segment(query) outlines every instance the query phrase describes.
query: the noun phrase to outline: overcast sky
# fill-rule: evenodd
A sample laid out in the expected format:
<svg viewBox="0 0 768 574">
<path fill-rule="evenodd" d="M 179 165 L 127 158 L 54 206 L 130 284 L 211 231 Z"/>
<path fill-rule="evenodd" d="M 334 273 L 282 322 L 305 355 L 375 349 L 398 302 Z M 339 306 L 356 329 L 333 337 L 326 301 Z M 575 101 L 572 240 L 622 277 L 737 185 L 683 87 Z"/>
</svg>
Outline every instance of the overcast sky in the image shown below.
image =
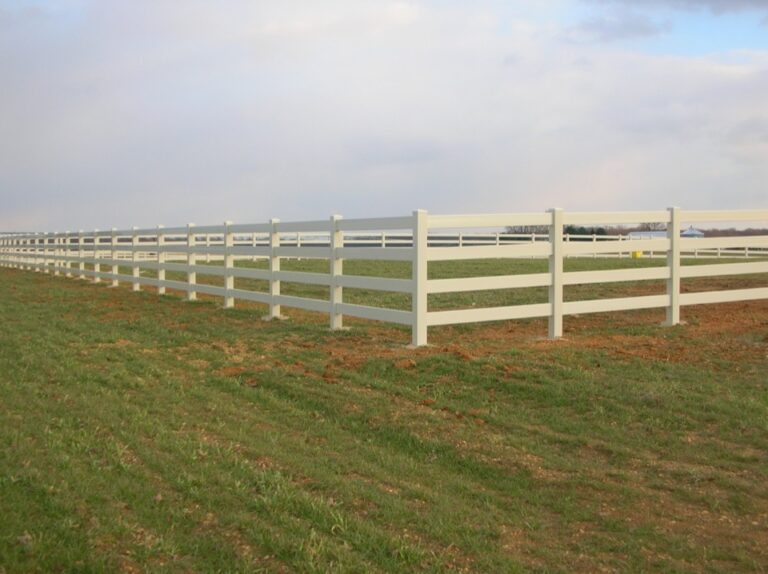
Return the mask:
<svg viewBox="0 0 768 574">
<path fill-rule="evenodd" d="M 99 0 L 0 0 L 0 229 L 54 230 L 213 223 L 326 218 L 334 212 L 350 217 L 406 214 L 419 207 L 436 213 L 540 211 L 553 206 L 576 210 L 664 208 L 672 204 L 695 209 L 768 207 L 768 0 L 467 0 L 463 1 L 307 0 Z"/>
</svg>

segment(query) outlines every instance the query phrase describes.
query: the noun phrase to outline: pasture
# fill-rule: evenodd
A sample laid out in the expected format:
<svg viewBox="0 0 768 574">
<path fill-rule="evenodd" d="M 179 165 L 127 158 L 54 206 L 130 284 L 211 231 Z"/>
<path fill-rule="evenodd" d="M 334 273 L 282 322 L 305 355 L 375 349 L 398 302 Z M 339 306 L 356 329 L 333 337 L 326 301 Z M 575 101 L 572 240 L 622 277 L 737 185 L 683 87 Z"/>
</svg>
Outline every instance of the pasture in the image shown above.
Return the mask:
<svg viewBox="0 0 768 574">
<path fill-rule="evenodd" d="M 245 303 L 224 311 L 216 299 L 185 303 L 178 294 L 135 293 L 60 277 L 0 268 L 0 572 L 425 572 L 766 571 L 768 554 L 768 300 L 682 308 L 683 325 L 662 328 L 664 309 L 566 317 L 564 340 L 546 341 L 546 319 L 434 328 L 428 348 L 408 349 L 410 328 L 349 318 L 347 331 L 329 331 L 327 316 L 289 309 L 287 321 L 263 322 L 264 306 Z M 545 288 L 429 296 L 430 308 L 448 309 L 547 301 Z M 535 272 L 545 261 L 470 261 L 429 264 L 434 277 Z M 663 293 L 664 281 L 567 287 L 566 300 Z M 684 291 L 765 286 L 765 274 L 686 280 Z M 575 259 L 564 262 L 568 271 L 664 264 L 656 260 Z M 407 309 L 407 295 L 348 289 L 350 301 Z M 408 276 L 398 262 L 348 262 L 350 273 L 388 277 Z M 286 293 L 310 297 L 319 286 L 285 285 Z M 311 272 L 312 261 L 285 261 L 284 268 Z"/>
</svg>

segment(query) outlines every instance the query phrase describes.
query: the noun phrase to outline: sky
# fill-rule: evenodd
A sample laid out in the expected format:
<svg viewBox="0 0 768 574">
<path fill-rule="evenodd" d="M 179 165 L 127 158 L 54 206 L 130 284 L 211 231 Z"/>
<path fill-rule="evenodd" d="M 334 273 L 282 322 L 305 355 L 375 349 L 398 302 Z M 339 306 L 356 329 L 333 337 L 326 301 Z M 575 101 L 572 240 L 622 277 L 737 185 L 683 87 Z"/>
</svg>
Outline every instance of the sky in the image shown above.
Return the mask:
<svg viewBox="0 0 768 574">
<path fill-rule="evenodd" d="M 0 0 L 0 230 L 52 231 L 136 226 L 262 222 L 274 217 L 295 220 L 405 215 L 418 208 L 435 213 L 533 212 L 555 207 L 578 211 L 660 209 L 675 205 L 688 209 L 768 208 L 768 0 L 323 0 L 98 0 Z"/>
</svg>

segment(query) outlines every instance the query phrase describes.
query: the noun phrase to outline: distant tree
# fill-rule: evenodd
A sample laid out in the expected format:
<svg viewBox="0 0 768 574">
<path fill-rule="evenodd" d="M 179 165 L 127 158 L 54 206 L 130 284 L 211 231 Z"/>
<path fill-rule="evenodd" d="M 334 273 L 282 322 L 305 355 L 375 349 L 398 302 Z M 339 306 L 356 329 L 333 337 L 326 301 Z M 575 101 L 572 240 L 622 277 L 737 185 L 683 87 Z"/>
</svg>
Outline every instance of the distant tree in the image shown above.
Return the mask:
<svg viewBox="0 0 768 574">
<path fill-rule="evenodd" d="M 522 225 L 517 226 L 507 226 L 505 229 L 505 233 L 514 234 L 524 234 L 528 235 L 533 234 L 546 234 L 550 231 L 548 226 Z"/>
<path fill-rule="evenodd" d="M 647 222 L 645 223 L 641 223 L 636 230 L 641 231 L 666 231 L 666 224 L 659 222 Z"/>
<path fill-rule="evenodd" d="M 577 236 L 581 235 L 590 237 L 594 235 L 604 236 L 607 235 L 607 230 L 603 227 L 588 227 L 571 225 L 567 225 L 564 229 L 564 233 L 570 236 Z"/>
</svg>

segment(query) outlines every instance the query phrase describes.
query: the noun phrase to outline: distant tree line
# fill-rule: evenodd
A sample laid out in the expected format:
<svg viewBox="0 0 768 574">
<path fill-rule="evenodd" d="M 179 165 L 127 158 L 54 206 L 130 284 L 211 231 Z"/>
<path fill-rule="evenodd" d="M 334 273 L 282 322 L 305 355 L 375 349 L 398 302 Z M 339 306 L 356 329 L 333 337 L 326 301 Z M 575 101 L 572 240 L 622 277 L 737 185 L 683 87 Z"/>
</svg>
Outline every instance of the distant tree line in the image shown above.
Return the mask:
<svg viewBox="0 0 768 574">
<path fill-rule="evenodd" d="M 583 235 L 588 236 L 597 235 L 604 236 L 609 234 L 608 230 L 604 227 L 590 227 L 570 225 L 564 226 L 564 233 L 568 235 Z M 505 228 L 505 232 L 511 234 L 516 234 L 525 235 L 536 234 L 545 235 L 549 233 L 549 226 L 509 226 Z"/>
<path fill-rule="evenodd" d="M 624 235 L 633 232 L 666 231 L 666 224 L 657 222 L 658 223 L 642 223 L 633 227 L 618 226 L 598 227 L 590 227 L 570 225 L 564 226 L 564 233 L 571 236 L 577 236 L 582 235 L 587 236 Z M 708 237 L 723 237 L 768 235 L 768 228 L 757 228 L 737 229 L 733 228 L 723 229 L 699 229 Z M 524 226 L 507 226 L 504 231 L 509 234 L 529 235 L 534 234 L 546 236 L 549 232 L 549 226 Z"/>
</svg>

